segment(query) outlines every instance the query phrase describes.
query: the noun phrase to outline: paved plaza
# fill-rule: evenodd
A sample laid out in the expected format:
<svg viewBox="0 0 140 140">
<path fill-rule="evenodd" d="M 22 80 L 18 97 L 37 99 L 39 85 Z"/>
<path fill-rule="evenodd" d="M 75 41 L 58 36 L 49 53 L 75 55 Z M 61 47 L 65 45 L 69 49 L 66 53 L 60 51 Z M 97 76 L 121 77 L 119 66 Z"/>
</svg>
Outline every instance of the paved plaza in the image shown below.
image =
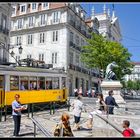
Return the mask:
<svg viewBox="0 0 140 140">
<path fill-rule="evenodd" d="M 96 116 L 95 115 L 94 120 L 93 129 L 91 130 L 87 129 L 86 124 L 88 116 L 88 112 L 92 110 L 91 109 L 87 107 L 87 113 L 84 112 L 82 113 L 81 124 L 82 129 L 78 131 L 73 131 L 75 137 L 121 137 L 123 136 L 119 133 L 113 128 L 108 124 Z M 34 113 L 34 118 L 36 118 L 40 124 L 42 124 L 51 134 L 53 138 L 53 134 L 56 123 L 59 122 L 61 114 L 64 112 L 68 112 L 70 115 L 70 122 L 72 129 L 73 127 L 74 121 L 73 117 L 72 110 L 68 111 L 67 107 L 63 109 L 56 109 L 55 114 L 51 115 L 50 114 L 49 110 L 43 111 L 41 111 Z M 140 115 L 135 115 L 134 112 L 130 112 L 133 114 L 123 115 L 117 115 L 109 116 L 110 120 L 113 121 L 121 128 L 121 123 L 123 119 L 128 119 L 129 117 L 130 122 L 133 123 L 132 126 L 138 135 L 139 133 L 139 126 L 140 126 L 139 122 Z M 20 134 L 22 135 L 18 137 L 34 137 L 34 133 L 33 135 L 34 130 L 34 126 L 32 120 L 27 116 L 29 115 L 25 113 L 23 115 L 22 113 L 21 128 Z M 4 116 L 2 122 L 0 122 L 0 137 L 13 137 L 13 129 L 14 125 L 13 124 L 13 120 L 11 115 L 8 115 L 7 118 L 6 123 L 4 120 Z M 95 107 L 95 103 L 96 99 L 90 98 L 84 98 L 84 103 L 87 103 L 88 100 L 89 105 L 92 105 L 92 103 Z M 37 128 L 37 133 L 36 137 L 45 137 L 43 133 Z M 133 103 L 135 106 L 135 103 L 129 102 L 128 104 L 132 107 Z M 71 101 L 73 100 L 72 98 Z"/>
</svg>

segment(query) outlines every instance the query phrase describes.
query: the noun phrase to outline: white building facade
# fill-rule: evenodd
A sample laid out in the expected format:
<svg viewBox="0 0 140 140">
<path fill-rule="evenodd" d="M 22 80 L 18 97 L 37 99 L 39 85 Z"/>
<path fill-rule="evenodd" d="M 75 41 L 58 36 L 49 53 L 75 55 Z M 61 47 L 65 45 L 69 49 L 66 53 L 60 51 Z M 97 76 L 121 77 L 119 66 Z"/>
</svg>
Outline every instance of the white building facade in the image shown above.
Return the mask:
<svg viewBox="0 0 140 140">
<path fill-rule="evenodd" d="M 130 75 L 125 75 L 124 79 L 125 77 L 125 81 L 130 81 L 128 80 L 135 81 L 140 80 L 140 62 L 136 62 L 132 64 L 134 64 L 134 66 L 132 72 Z"/>
<path fill-rule="evenodd" d="M 10 42 L 10 33 L 9 35 L 10 31 L 9 33 L 10 29 L 10 21 L 12 8 L 10 3 L 1 3 L 0 6 L 0 64 L 7 64 L 9 60 L 9 53 L 7 52 L 8 51 L 8 45 Z M 7 50 L 6 52 L 6 48 Z"/>
<path fill-rule="evenodd" d="M 89 30 L 93 30 L 93 26 L 88 26 L 85 20 L 85 12 L 79 4 L 59 3 L 23 3 L 13 6 L 14 9 L 11 20 L 11 38 L 10 43 L 19 46 L 21 45 L 23 49 L 21 56 L 18 52 L 18 48 L 14 48 L 15 56 L 17 60 L 28 58 L 32 58 L 38 60 L 45 61 L 46 64 L 53 64 L 53 68 L 63 68 L 68 75 L 69 79 L 67 83 L 69 87 L 71 95 L 74 88 L 78 88 L 82 87 L 84 93 L 89 87 L 94 86 L 98 87 L 98 76 L 99 78 L 98 72 L 94 71 L 95 72 L 90 72 L 80 60 L 81 46 L 86 45 L 86 39 L 91 37 L 90 36 Z M 15 62 L 15 61 L 11 56 L 10 61 Z M 95 21 L 92 19 L 91 23 Z M 90 25 L 95 25 L 94 23 Z"/>
<path fill-rule="evenodd" d="M 122 39 L 120 27 L 118 18 L 115 14 L 115 10 L 113 8 L 112 15 L 110 13 L 110 9 L 108 9 L 107 10 L 106 5 L 104 5 L 103 10 L 103 12 L 101 13 L 95 13 L 95 10 L 93 6 L 92 11 L 92 16 L 95 16 L 98 20 L 100 25 L 99 28 L 99 33 L 103 35 L 104 36 L 106 36 L 108 40 L 115 41 L 120 43 L 120 42 Z"/>
</svg>

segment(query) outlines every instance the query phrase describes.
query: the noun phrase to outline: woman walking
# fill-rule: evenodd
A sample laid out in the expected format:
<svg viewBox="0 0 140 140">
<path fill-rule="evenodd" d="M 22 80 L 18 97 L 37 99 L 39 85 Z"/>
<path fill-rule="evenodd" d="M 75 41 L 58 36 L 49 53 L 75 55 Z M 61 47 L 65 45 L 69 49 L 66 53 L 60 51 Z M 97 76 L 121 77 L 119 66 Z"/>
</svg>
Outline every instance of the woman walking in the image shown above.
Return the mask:
<svg viewBox="0 0 140 140">
<path fill-rule="evenodd" d="M 92 128 L 93 120 L 93 114 L 98 114 L 96 113 L 101 114 L 106 114 L 107 107 L 106 106 L 105 102 L 103 98 L 103 94 L 98 94 L 99 104 L 100 105 L 98 110 L 91 112 L 90 111 L 89 118 L 87 125 L 88 128 Z"/>
</svg>

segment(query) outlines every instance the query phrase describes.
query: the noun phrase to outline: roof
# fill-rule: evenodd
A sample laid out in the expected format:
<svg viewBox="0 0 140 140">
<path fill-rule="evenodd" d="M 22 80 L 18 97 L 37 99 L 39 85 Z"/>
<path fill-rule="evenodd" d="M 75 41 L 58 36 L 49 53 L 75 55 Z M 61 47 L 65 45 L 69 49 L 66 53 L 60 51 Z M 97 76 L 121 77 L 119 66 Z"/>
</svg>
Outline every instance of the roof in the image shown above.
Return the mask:
<svg viewBox="0 0 140 140">
<path fill-rule="evenodd" d="M 132 64 L 136 65 L 140 65 L 140 62 L 132 62 Z"/>
</svg>

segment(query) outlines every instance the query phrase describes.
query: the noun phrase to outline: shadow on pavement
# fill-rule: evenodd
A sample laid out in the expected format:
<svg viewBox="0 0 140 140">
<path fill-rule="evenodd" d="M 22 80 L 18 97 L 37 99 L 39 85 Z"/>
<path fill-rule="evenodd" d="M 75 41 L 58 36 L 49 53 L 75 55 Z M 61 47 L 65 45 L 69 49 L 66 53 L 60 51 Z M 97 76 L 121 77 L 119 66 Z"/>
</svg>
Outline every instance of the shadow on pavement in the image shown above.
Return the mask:
<svg viewBox="0 0 140 140">
<path fill-rule="evenodd" d="M 18 136 L 23 136 L 34 135 L 34 133 L 33 132 L 29 132 L 27 133 L 23 133 Z"/>
</svg>

